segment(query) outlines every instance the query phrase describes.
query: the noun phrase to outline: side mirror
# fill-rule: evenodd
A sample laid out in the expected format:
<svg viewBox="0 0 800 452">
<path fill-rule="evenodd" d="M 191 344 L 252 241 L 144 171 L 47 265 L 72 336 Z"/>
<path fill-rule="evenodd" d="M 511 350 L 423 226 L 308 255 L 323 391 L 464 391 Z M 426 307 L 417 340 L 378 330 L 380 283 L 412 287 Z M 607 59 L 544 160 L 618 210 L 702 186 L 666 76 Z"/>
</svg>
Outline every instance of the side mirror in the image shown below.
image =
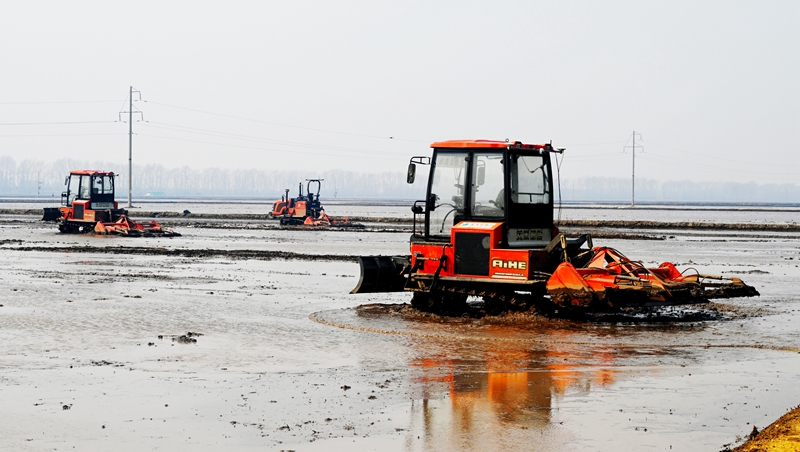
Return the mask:
<svg viewBox="0 0 800 452">
<path fill-rule="evenodd" d="M 477 168 L 477 185 L 480 186 L 484 184 L 485 182 L 485 168 L 486 167 L 482 166 Z"/>
<path fill-rule="evenodd" d="M 410 163 L 408 167 L 407 178 L 407 183 L 409 184 L 413 184 L 415 180 L 416 166 L 414 163 Z"/>
</svg>

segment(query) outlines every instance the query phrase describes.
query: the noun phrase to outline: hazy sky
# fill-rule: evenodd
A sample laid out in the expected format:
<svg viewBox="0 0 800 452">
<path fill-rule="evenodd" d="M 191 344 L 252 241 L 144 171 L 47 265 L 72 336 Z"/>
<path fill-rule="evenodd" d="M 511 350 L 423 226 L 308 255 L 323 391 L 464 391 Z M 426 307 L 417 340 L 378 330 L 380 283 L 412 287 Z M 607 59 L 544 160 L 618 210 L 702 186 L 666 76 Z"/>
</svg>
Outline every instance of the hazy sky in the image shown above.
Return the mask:
<svg viewBox="0 0 800 452">
<path fill-rule="evenodd" d="M 669 180 L 717 180 L 795 183 L 800 170 L 800 1 L 577 2 L 490 1 L 265 1 L 41 2 L 7 0 L 0 3 L 0 156 L 40 159 L 67 158 L 127 162 L 127 124 L 118 121 L 130 85 L 141 91 L 143 101 L 135 103 L 147 123 L 134 123 L 134 165 L 277 169 L 307 169 L 309 177 L 328 167 L 366 171 L 404 171 L 410 155 L 426 155 L 431 141 L 461 138 L 505 139 L 553 143 L 567 148 L 562 167 L 562 178 L 591 176 L 630 177 L 631 155 L 622 151 L 633 130 L 642 134 L 644 153 L 637 155 L 637 178 Z"/>
</svg>

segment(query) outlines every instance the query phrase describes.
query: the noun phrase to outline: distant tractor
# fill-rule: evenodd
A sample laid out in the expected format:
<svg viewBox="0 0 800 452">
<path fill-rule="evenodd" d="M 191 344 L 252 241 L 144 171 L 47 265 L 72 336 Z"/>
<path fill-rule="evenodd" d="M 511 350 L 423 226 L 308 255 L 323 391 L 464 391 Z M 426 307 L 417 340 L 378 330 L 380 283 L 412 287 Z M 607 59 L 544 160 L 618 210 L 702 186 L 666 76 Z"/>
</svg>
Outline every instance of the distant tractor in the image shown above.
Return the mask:
<svg viewBox="0 0 800 452">
<path fill-rule="evenodd" d="M 171 230 L 165 230 L 157 222 L 139 223 L 129 219 L 125 209 L 120 209 L 115 199 L 115 187 L 114 183 L 115 173 L 95 170 L 72 170 L 65 181 L 66 191 L 62 193 L 61 200 L 62 208 L 44 208 L 43 221 L 59 221 L 59 231 L 63 233 L 83 233 L 94 232 L 100 234 L 116 234 L 130 236 L 152 235 L 167 236 L 176 236 L 180 235 Z"/>
<path fill-rule="evenodd" d="M 307 183 L 306 190 L 306 194 L 303 193 L 303 183 L 299 183 L 297 198 L 289 198 L 289 189 L 285 189 L 285 193 L 280 200 L 274 202 L 271 216 L 275 218 L 280 218 L 280 225 L 301 225 L 305 223 L 306 219 L 313 221 L 319 218 L 324 212 L 319 200 L 319 194 L 321 190 L 321 183 L 323 179 L 306 179 Z M 312 190 L 312 184 L 316 184 L 316 196 Z"/>
<path fill-rule="evenodd" d="M 303 183 L 299 183 L 297 198 L 289 198 L 289 189 L 285 189 L 285 194 L 278 200 L 274 202 L 270 216 L 279 219 L 282 226 L 296 226 L 300 225 L 311 226 L 331 226 L 360 228 L 364 225 L 349 222 L 347 218 L 335 219 L 326 214 L 320 202 L 321 183 L 324 179 L 306 179 L 306 193 L 303 192 Z M 316 194 L 311 189 L 316 188 Z"/>
</svg>

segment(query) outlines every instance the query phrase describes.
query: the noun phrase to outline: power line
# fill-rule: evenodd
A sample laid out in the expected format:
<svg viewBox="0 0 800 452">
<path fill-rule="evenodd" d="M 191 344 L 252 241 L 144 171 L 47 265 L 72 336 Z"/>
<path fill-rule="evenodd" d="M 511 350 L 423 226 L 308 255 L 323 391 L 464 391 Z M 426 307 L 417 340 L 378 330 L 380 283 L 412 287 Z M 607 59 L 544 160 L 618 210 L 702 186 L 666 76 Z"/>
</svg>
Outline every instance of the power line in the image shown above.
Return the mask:
<svg viewBox="0 0 800 452">
<path fill-rule="evenodd" d="M 120 101 L 118 100 L 96 100 L 92 101 L 37 101 L 15 102 L 0 102 L 0 105 L 24 105 L 47 104 L 75 104 L 98 103 L 115 103 Z"/>
<path fill-rule="evenodd" d="M 610 144 L 623 144 L 623 143 L 627 144 L 627 140 L 626 142 L 618 141 L 614 141 L 616 142 L 603 142 L 593 143 L 571 144 L 564 144 L 563 147 L 567 148 L 583 146 L 609 145 Z"/>
<path fill-rule="evenodd" d="M 616 153 L 599 153 L 580 156 L 580 155 L 577 156 L 572 153 L 569 157 L 569 161 L 580 160 L 591 160 L 606 159 L 611 160 L 624 158 L 624 155 L 614 152 Z"/>
<path fill-rule="evenodd" d="M 240 145 L 235 145 L 196 140 L 185 139 L 138 133 L 137 135 L 163 139 L 188 142 L 220 146 L 251 149 L 274 152 L 287 152 L 286 150 L 265 148 L 261 147 Z M 302 151 L 295 150 L 290 152 L 297 153 L 315 155 L 335 156 L 344 157 L 353 157 L 353 155 L 340 154 L 334 153 L 326 153 Z M 397 161 L 401 157 L 391 158 L 390 158 L 365 155 L 358 158 L 364 158 L 382 160 L 388 160 Z M 351 152 L 363 152 L 361 151 L 348 151 Z"/>
<path fill-rule="evenodd" d="M 378 139 L 385 139 L 414 142 L 426 143 L 429 141 L 414 140 L 398 138 L 391 136 L 380 136 L 338 131 L 308 127 L 294 125 L 274 122 L 225 114 L 190 108 L 150 101 L 144 101 L 146 102 L 162 106 L 196 112 L 206 114 L 235 119 L 261 123 L 290 128 L 336 134 Z"/>
<path fill-rule="evenodd" d="M 118 135 L 122 135 L 125 133 L 119 132 L 115 133 L 97 133 L 75 134 L 12 134 L 0 135 L 0 137 L 54 137 L 77 136 L 95 136 Z"/>
<path fill-rule="evenodd" d="M 150 121 L 139 124 L 143 126 L 186 133 L 224 138 L 229 138 L 247 141 L 262 142 L 290 146 L 323 149 L 339 150 L 350 152 L 360 152 L 373 154 L 377 151 L 371 150 L 347 148 L 332 146 L 326 146 L 308 143 L 279 140 L 236 134 L 221 132 L 163 123 L 157 122 Z"/>
<path fill-rule="evenodd" d="M 655 159 L 678 168 L 689 168 L 718 174 L 733 175 L 762 175 L 795 176 L 797 172 L 777 172 L 771 171 L 767 172 L 761 171 L 755 171 L 748 169 L 743 171 L 729 170 L 698 165 L 678 159 L 658 156 L 651 153 L 644 158 Z"/>
<path fill-rule="evenodd" d="M 698 152 L 693 152 L 675 148 L 655 143 L 648 141 L 649 145 L 653 145 L 674 151 L 690 155 L 694 158 L 701 158 L 709 160 L 713 160 L 714 162 L 718 163 L 723 160 L 717 157 L 712 157 L 704 155 Z M 753 165 L 767 166 L 770 167 L 773 165 L 763 163 L 755 159 L 748 161 L 744 161 L 732 159 L 725 157 L 724 160 L 725 163 L 737 163 L 742 165 L 746 165 L 749 167 Z M 795 164 L 790 166 L 796 166 Z"/>
<path fill-rule="evenodd" d="M 63 121 L 59 122 L 33 122 L 11 123 L 0 123 L 0 126 L 16 126 L 39 125 L 61 125 L 84 124 L 111 123 L 114 123 L 118 121 Z"/>
</svg>

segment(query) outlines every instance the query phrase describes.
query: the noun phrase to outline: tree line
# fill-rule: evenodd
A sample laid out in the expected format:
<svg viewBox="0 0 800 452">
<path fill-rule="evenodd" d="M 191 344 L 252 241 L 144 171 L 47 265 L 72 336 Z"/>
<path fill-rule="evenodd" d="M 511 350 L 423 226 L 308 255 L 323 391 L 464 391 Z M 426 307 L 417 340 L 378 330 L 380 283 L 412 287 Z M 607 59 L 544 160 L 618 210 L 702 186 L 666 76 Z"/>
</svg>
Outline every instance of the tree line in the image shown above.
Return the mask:
<svg viewBox="0 0 800 452">
<path fill-rule="evenodd" d="M 193 169 L 189 167 L 169 168 L 159 165 L 135 165 L 133 169 L 133 196 L 138 197 L 148 195 L 156 197 L 228 197 L 278 199 L 288 187 L 291 197 L 298 195 L 298 183 L 302 182 L 305 191 L 307 178 L 323 179 L 321 198 L 420 199 L 424 197 L 426 173 L 420 171 L 415 185 L 407 185 L 405 172 L 385 172 L 375 173 L 339 170 L 330 170 L 315 174 L 304 171 L 272 171 L 256 169 Z M 641 179 L 636 181 L 636 202 L 800 203 L 800 187 L 793 184 L 758 184 L 754 182 L 720 182 L 664 181 Z M 64 182 L 71 169 L 96 169 L 116 172 L 120 176 L 116 179 L 118 199 L 125 197 L 127 192 L 127 164 L 109 162 L 66 159 L 45 162 L 27 159 L 18 162 L 10 157 L 0 157 L 0 196 L 47 197 L 59 197 L 64 188 Z M 594 201 L 627 202 L 631 196 L 631 180 L 624 178 L 587 177 L 561 180 L 560 193 L 562 201 Z"/>
<path fill-rule="evenodd" d="M 424 181 L 419 181 L 413 186 L 407 184 L 405 172 L 387 172 L 373 173 L 338 170 L 330 170 L 319 173 L 298 170 L 288 171 L 270 171 L 255 169 L 232 170 L 228 169 L 193 169 L 189 167 L 171 168 L 153 164 L 133 166 L 133 192 L 134 197 L 146 196 L 180 197 L 185 196 L 261 198 L 276 199 L 288 188 L 292 197 L 297 196 L 298 184 L 302 182 L 304 192 L 307 185 L 306 179 L 323 179 L 321 193 L 323 198 L 420 198 L 424 192 Z M 0 196 L 23 196 L 58 197 L 65 188 L 64 182 L 71 169 L 92 169 L 117 172 L 117 197 L 122 198 L 127 191 L 127 164 L 69 159 L 62 159 L 49 162 L 34 160 L 24 160 L 17 162 L 11 157 L 0 157 Z"/>
</svg>

